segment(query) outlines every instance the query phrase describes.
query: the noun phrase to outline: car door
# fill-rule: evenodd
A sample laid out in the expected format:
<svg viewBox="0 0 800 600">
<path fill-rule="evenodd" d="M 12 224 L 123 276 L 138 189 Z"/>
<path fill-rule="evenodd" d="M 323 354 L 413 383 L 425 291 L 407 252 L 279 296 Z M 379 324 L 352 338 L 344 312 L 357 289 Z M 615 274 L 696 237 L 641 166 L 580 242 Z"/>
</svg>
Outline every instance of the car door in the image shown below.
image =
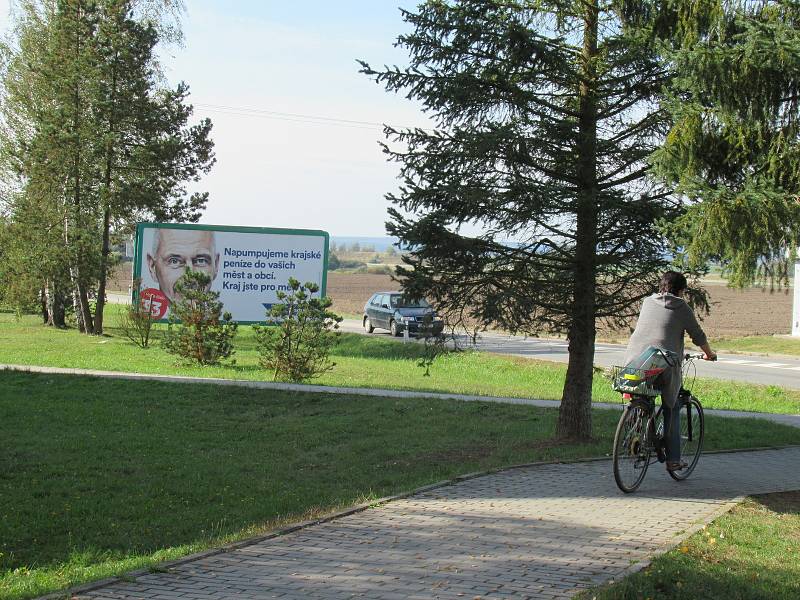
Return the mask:
<svg viewBox="0 0 800 600">
<path fill-rule="evenodd" d="M 365 307 L 365 315 L 369 318 L 371 322 L 373 327 L 377 324 L 376 318 L 377 320 L 376 310 L 377 302 L 380 295 L 378 294 L 373 294 L 370 298 Z"/>
<path fill-rule="evenodd" d="M 391 310 L 389 307 L 389 294 L 383 294 L 379 296 L 378 305 L 376 308 L 376 313 L 378 316 L 378 326 L 384 329 L 389 329 L 389 319 L 391 314 Z"/>
</svg>

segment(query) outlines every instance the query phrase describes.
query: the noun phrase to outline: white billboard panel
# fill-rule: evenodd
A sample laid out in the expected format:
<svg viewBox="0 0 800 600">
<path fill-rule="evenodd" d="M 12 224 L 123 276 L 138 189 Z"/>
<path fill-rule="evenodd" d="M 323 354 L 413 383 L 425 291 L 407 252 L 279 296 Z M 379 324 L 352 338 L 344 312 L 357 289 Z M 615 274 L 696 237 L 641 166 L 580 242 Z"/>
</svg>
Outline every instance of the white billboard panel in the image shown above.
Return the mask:
<svg viewBox="0 0 800 600">
<path fill-rule="evenodd" d="M 173 286 L 187 268 L 204 272 L 212 278 L 211 290 L 218 291 L 225 310 L 232 314 L 233 319 L 241 323 L 264 322 L 268 308 L 278 302 L 277 291 L 287 291 L 290 276 L 302 283 L 313 282 L 320 286 L 320 295 L 325 295 L 329 235 L 322 231 L 159 223 L 139 223 L 137 227 L 134 278 L 141 280 L 142 299 L 150 305 L 154 316 L 161 320 L 168 319 L 170 304 L 179 296 Z"/>
</svg>

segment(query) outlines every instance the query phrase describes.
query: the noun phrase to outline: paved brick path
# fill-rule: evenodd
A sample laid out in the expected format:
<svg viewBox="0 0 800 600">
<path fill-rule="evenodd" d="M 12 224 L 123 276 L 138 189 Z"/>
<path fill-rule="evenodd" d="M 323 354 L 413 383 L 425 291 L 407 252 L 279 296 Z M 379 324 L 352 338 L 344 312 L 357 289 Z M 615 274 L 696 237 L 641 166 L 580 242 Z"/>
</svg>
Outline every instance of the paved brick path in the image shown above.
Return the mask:
<svg viewBox="0 0 800 600">
<path fill-rule="evenodd" d="M 424 598 L 568 598 L 578 590 L 620 576 L 731 507 L 738 498 L 746 494 L 800 489 L 800 448 L 704 456 L 690 480 L 675 484 L 660 466 L 653 466 L 638 493 L 625 496 L 616 490 L 609 461 L 525 467 L 471 479 L 248 546 L 179 565 L 164 573 L 152 573 L 85 593 L 81 598 L 152 598 L 157 600 L 243 598 L 332 599 L 356 597 L 387 599 Z"/>
</svg>

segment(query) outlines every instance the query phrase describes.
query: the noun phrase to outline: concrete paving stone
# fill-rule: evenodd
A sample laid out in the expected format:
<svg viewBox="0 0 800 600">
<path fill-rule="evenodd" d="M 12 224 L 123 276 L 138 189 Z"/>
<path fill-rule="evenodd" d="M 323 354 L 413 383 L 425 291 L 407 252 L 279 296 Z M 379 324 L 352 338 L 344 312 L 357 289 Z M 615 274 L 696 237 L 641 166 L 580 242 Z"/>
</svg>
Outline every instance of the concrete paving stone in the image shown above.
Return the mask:
<svg viewBox="0 0 800 600">
<path fill-rule="evenodd" d="M 800 489 L 800 449 L 705 455 L 689 481 L 675 484 L 662 469 L 653 468 L 636 495 L 623 495 L 616 490 L 609 461 L 524 467 L 462 481 L 327 522 L 171 568 L 169 573 L 149 573 L 134 584 L 121 582 L 82 594 L 79 598 L 136 599 L 146 589 L 148 598 L 208 600 L 239 597 L 255 598 L 322 599 L 415 597 L 422 598 L 569 598 L 576 590 L 621 577 L 635 564 L 680 541 L 695 524 L 708 522 L 745 494 Z"/>
</svg>

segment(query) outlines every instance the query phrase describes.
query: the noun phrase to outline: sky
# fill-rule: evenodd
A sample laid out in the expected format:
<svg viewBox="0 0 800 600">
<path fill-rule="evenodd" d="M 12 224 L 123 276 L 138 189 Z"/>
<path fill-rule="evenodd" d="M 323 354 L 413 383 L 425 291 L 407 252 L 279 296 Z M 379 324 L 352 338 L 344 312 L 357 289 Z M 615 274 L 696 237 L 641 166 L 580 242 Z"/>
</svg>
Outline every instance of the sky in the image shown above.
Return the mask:
<svg viewBox="0 0 800 600">
<path fill-rule="evenodd" d="M 414 0 L 306 0 L 297 3 L 280 0 L 186 0 L 183 48 L 167 48 L 161 53 L 166 75 L 172 85 L 182 80 L 189 84 L 196 117 L 212 119 L 217 164 L 194 190 L 210 192 L 210 200 L 201 222 L 209 224 L 321 229 L 338 236 L 384 236 L 388 204 L 383 195 L 397 189 L 398 165 L 386 161 L 378 143 L 383 139 L 381 123 L 405 126 L 430 126 L 430 122 L 415 103 L 386 91 L 360 72 L 356 59 L 364 59 L 374 66 L 405 64 L 408 55 L 392 46 L 397 36 L 407 29 L 398 7 L 414 8 Z M 0 32 L 7 28 L 10 0 L 0 0 Z"/>
</svg>

